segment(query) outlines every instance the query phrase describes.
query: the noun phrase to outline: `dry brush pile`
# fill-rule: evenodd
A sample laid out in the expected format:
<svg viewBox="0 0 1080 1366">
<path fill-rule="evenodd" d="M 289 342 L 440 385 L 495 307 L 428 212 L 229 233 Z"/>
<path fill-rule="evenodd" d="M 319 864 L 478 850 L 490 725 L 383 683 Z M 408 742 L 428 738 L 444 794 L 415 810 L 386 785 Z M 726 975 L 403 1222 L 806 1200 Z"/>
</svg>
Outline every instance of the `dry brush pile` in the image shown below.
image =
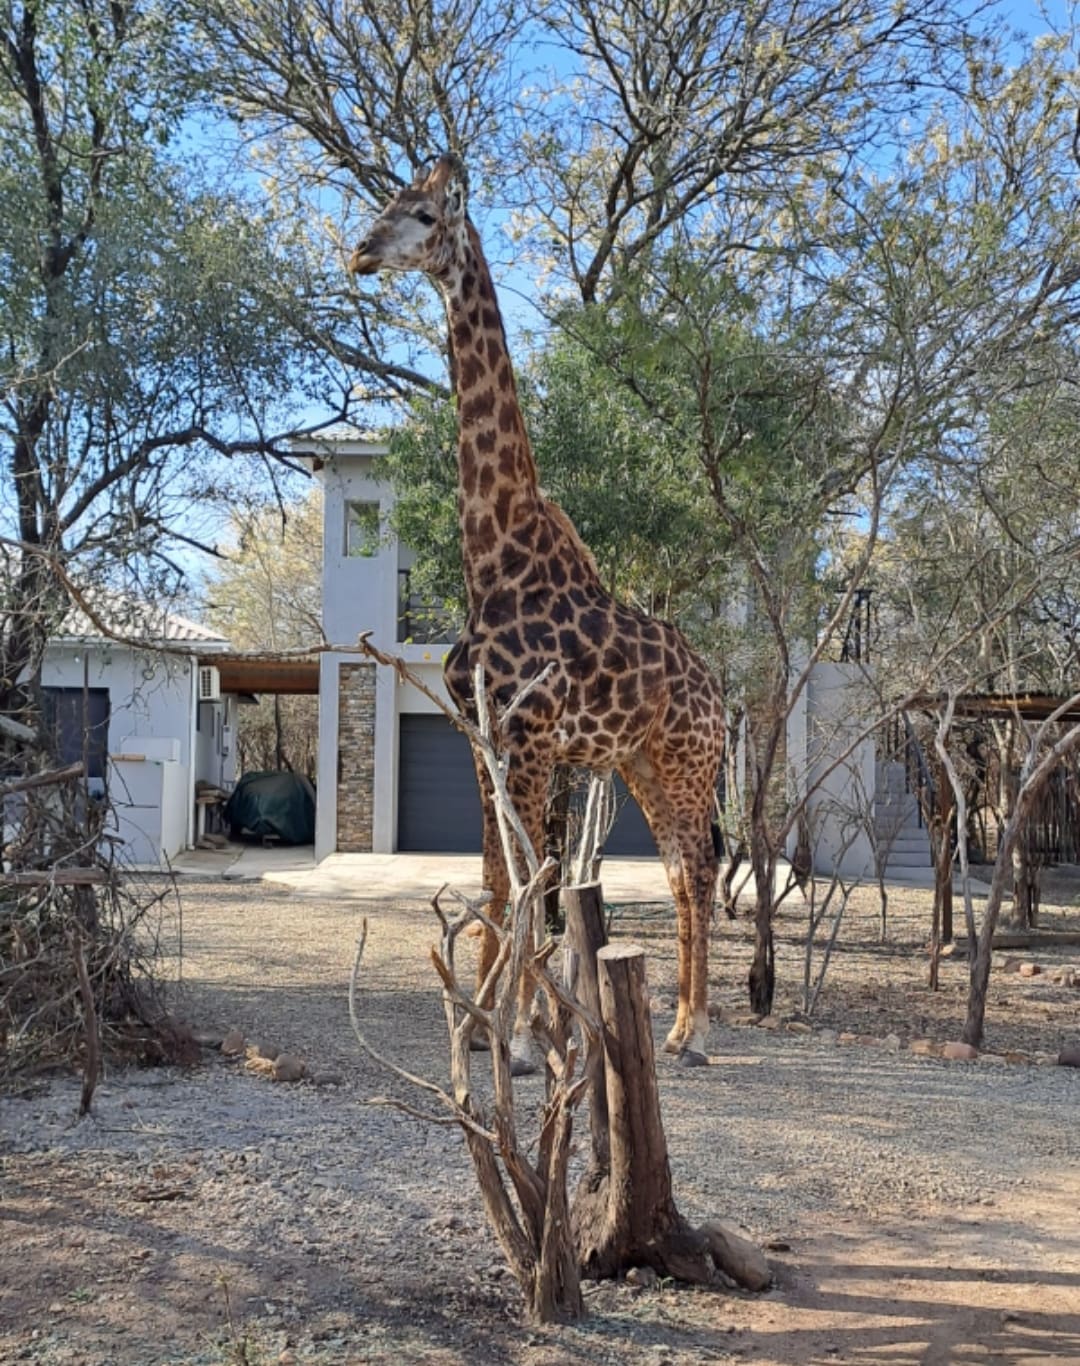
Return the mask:
<svg viewBox="0 0 1080 1366">
<path fill-rule="evenodd" d="M 82 1111 L 88 1108 L 103 1058 L 110 1056 L 147 1062 L 186 1061 L 195 1050 L 185 1030 L 169 1016 L 162 966 L 161 933 L 163 917 L 176 902 L 172 883 L 158 880 L 156 885 L 121 868 L 115 843 L 108 835 L 109 805 L 88 796 L 81 764 L 41 771 L 3 782 L 3 862 L 0 871 L 0 1083 L 9 1085 L 19 1076 L 49 1067 L 75 1066 L 83 1072 Z"/>
</svg>

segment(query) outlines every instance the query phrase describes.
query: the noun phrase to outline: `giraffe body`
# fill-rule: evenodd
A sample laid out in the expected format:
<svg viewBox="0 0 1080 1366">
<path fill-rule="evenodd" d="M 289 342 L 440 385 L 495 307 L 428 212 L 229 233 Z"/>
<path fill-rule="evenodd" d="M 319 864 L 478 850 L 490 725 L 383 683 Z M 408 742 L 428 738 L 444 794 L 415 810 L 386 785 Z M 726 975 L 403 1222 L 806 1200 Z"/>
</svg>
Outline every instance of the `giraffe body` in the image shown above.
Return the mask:
<svg viewBox="0 0 1080 1366">
<path fill-rule="evenodd" d="M 617 602 L 602 585 L 594 560 L 565 513 L 542 494 L 518 399 L 493 283 L 475 230 L 465 215 L 463 188 L 455 159 L 443 156 L 430 174 L 399 194 L 377 219 L 349 262 L 354 274 L 372 274 L 383 269 L 425 272 L 434 280 L 447 308 L 452 372 L 459 413 L 458 505 L 469 611 L 464 631 L 447 658 L 445 683 L 459 710 L 472 714 L 473 676 L 480 663 L 490 699 L 503 706 L 554 660 L 555 667 L 510 719 L 505 737 L 510 793 L 533 846 L 540 849 L 550 776 L 558 762 L 620 773 L 650 825 L 672 889 L 678 918 L 679 984 L 677 1020 L 665 1047 L 692 1063 L 706 1061 L 708 940 L 718 867 L 710 827 L 724 732 L 723 702 L 717 682 L 678 629 Z M 477 762 L 484 814 L 484 879 L 498 909 L 505 906 L 509 888 L 486 772 Z M 489 935 L 481 950 L 481 981 L 494 958 L 496 943 Z"/>
</svg>

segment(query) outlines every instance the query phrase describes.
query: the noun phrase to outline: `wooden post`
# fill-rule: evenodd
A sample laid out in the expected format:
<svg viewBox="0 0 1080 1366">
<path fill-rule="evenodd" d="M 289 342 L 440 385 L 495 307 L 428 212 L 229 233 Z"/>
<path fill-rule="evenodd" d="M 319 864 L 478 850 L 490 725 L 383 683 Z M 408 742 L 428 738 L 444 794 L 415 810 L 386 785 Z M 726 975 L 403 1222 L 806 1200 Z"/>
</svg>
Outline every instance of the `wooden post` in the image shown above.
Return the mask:
<svg viewBox="0 0 1080 1366">
<path fill-rule="evenodd" d="M 575 993 L 579 1001 L 597 1018 L 601 1016 L 596 954 L 608 944 L 604 917 L 602 891 L 599 882 L 563 887 L 563 901 L 566 919 L 564 945 L 578 954 L 579 966 Z M 595 1057 L 590 1088 L 590 1122 L 592 1146 L 592 1170 L 607 1173 L 609 1166 L 609 1128 L 604 1060 L 599 1051 Z"/>
</svg>

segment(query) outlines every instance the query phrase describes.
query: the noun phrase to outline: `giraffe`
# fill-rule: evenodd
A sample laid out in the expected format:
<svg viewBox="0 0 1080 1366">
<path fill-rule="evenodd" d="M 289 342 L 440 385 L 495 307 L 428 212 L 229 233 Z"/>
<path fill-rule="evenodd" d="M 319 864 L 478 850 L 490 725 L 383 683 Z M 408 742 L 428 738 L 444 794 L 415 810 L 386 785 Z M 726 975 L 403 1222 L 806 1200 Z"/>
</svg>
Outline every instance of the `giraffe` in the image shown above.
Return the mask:
<svg viewBox="0 0 1080 1366">
<path fill-rule="evenodd" d="M 518 399 L 501 315 L 477 231 L 466 215 L 463 166 L 446 154 L 392 199 L 351 254 L 350 272 L 364 276 L 386 271 L 426 273 L 442 297 L 447 312 L 451 372 L 458 410 L 458 502 L 468 609 L 464 630 L 445 661 L 445 682 L 456 707 L 470 714 L 475 665 L 481 664 L 489 697 L 502 706 L 553 660 L 555 667 L 511 718 L 506 735 L 509 789 L 527 834 L 539 850 L 550 776 L 556 763 L 619 773 L 644 813 L 660 854 L 675 902 L 678 928 L 678 1004 L 675 1022 L 664 1048 L 689 1066 L 706 1063 L 708 940 L 718 867 L 710 823 L 725 731 L 721 691 L 706 665 L 675 627 L 621 604 L 603 587 L 595 562 L 566 514 L 543 495 Z M 501 917 L 509 887 L 486 774 L 478 761 L 482 797 L 484 882 Z M 496 941 L 488 931 L 480 948 L 480 980 L 495 957 Z"/>
</svg>

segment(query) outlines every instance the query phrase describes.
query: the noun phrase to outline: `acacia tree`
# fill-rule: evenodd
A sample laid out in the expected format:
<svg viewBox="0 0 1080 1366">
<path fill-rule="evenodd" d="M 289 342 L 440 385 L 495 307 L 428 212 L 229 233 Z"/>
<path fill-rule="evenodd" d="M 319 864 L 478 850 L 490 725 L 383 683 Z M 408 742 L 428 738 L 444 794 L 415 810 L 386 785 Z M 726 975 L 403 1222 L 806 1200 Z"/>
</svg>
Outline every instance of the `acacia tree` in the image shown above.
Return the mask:
<svg viewBox="0 0 1080 1366">
<path fill-rule="evenodd" d="M 229 480 L 215 456 L 283 459 L 281 395 L 313 377 L 300 342 L 272 301 L 289 288 L 293 260 L 266 215 L 234 196 L 200 187 L 191 174 L 181 121 L 186 106 L 175 75 L 182 65 L 174 18 L 154 0 L 83 0 L 76 6 L 49 0 L 12 1 L 0 7 L 0 254 L 7 284 L 0 300 L 0 435 L 4 544 L 0 636 L 0 715 L 32 717 L 44 643 L 66 603 L 54 565 L 86 584 L 134 585 L 140 596 L 157 596 L 181 578 L 175 548 L 201 539 L 197 511 Z M 332 402 L 331 370 L 320 361 L 323 392 Z"/>
</svg>

